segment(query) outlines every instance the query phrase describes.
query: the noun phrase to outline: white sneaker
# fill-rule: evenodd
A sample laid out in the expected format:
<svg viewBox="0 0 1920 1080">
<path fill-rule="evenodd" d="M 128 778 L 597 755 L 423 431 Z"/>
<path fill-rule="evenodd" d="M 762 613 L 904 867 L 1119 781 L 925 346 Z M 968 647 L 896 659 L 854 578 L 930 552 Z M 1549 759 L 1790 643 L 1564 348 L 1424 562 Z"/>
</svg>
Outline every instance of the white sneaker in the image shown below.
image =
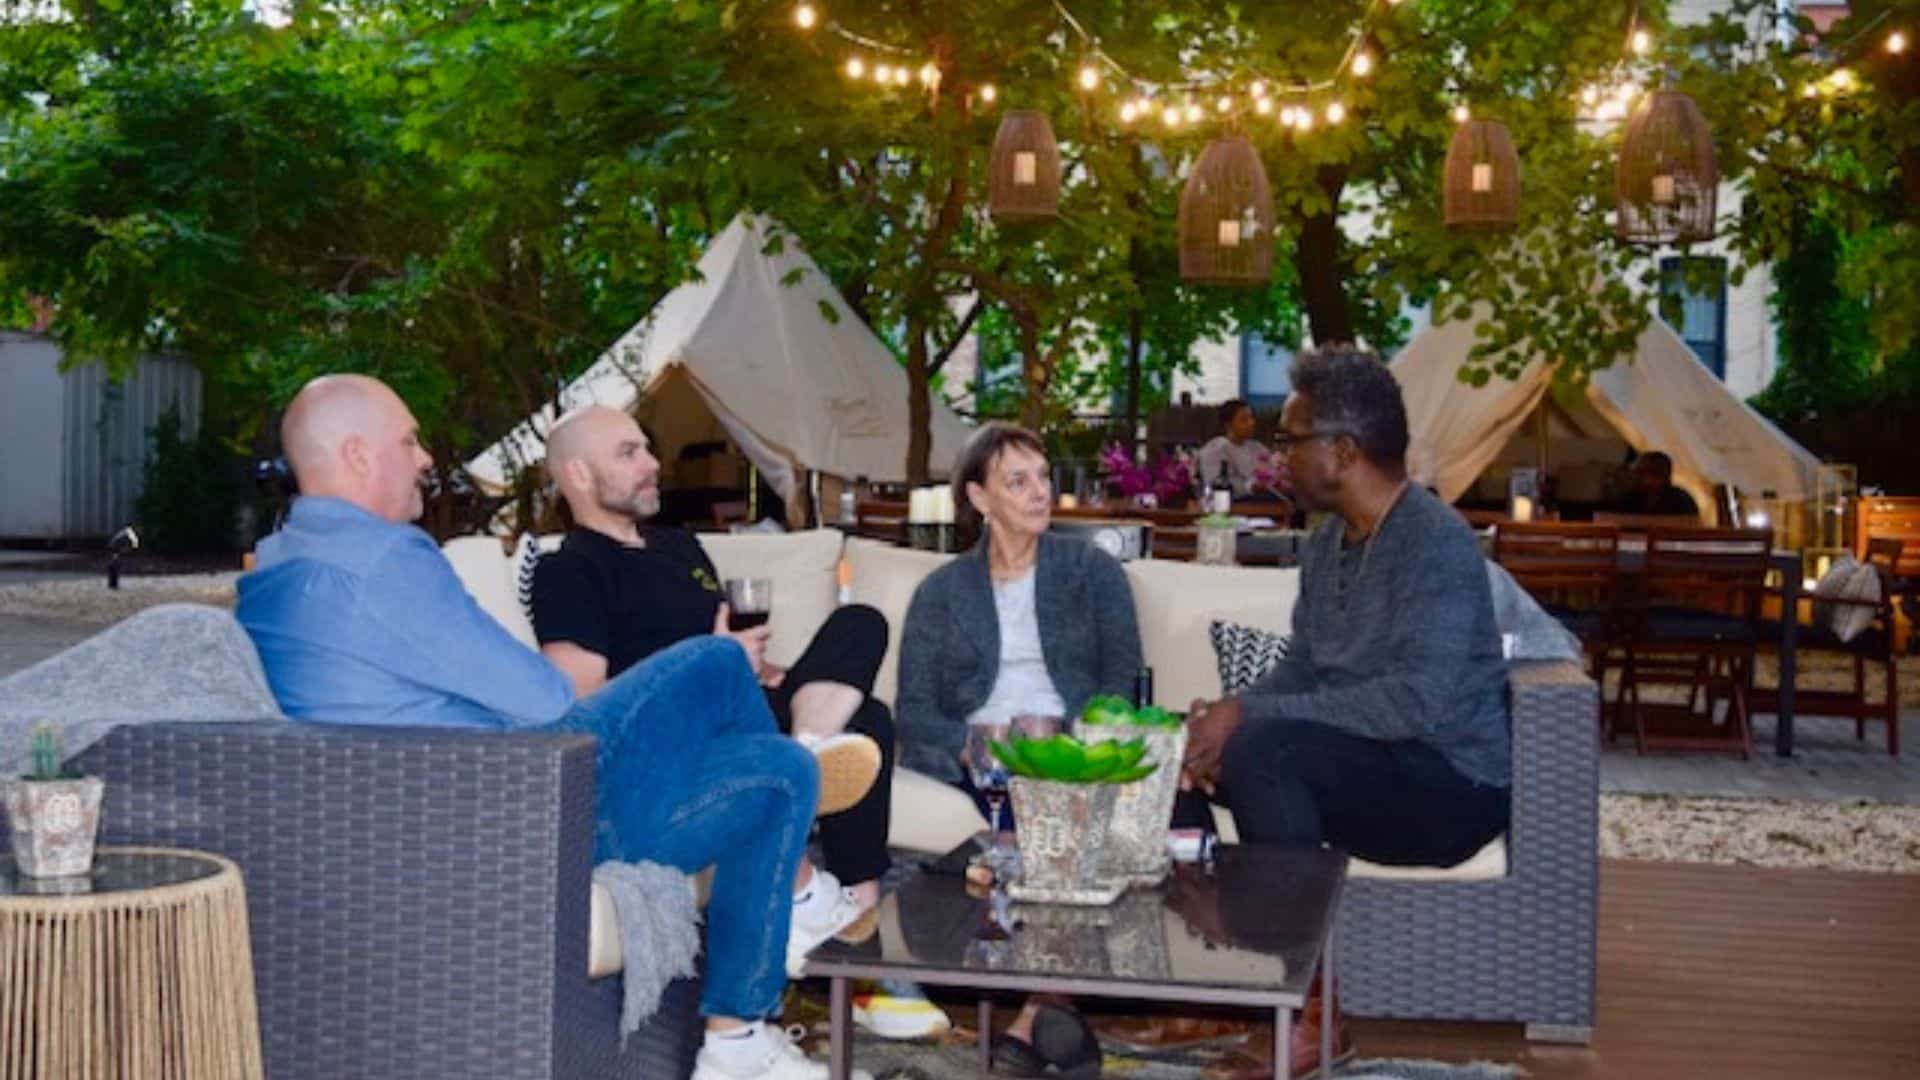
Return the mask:
<svg viewBox="0 0 1920 1080">
<path fill-rule="evenodd" d="M 725 1055 L 736 1062 L 730 1065 L 704 1045 L 698 1054 L 691 1080 L 828 1080 L 830 1073 L 828 1064 L 811 1060 L 794 1044 L 787 1032 L 770 1023 L 763 1025 L 759 1034 L 751 1040 L 756 1045 L 742 1048 L 743 1053 Z M 855 1067 L 850 1073 L 855 1080 L 873 1080 L 872 1073 Z"/>
<path fill-rule="evenodd" d="M 864 910 L 855 898 L 851 889 L 842 886 L 834 875 L 816 867 L 811 886 L 814 890 L 826 889 L 832 903 L 819 907 L 794 905 L 787 946 L 786 967 L 790 978 L 800 978 L 808 954 L 862 916 Z"/>
<path fill-rule="evenodd" d="M 821 776 L 816 816 L 824 816 L 842 812 L 859 802 L 873 786 L 878 777 L 883 757 L 877 743 L 866 735 L 845 732 L 832 735 L 794 735 L 795 740 L 815 756 Z"/>
</svg>

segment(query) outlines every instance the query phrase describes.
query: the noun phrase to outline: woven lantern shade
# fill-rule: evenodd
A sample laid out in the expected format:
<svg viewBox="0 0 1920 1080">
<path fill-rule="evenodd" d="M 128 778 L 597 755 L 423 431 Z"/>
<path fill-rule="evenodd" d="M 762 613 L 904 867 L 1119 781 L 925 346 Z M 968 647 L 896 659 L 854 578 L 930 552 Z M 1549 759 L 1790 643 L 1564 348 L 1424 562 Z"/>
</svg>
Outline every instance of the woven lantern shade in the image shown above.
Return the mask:
<svg viewBox="0 0 1920 1080">
<path fill-rule="evenodd" d="M 1274 209 L 1268 180 L 1257 152 L 1245 135 L 1219 137 L 1206 147 L 1189 174 L 1178 209 L 1179 260 L 1182 279 L 1197 284 L 1258 286 L 1266 284 L 1271 278 L 1273 255 Z"/>
<path fill-rule="evenodd" d="M 1648 93 L 1628 121 L 1616 171 L 1617 233 L 1625 241 L 1650 244 L 1700 241 L 1713 237 L 1720 177 L 1710 129 L 1695 102 L 1681 91 L 1665 89 Z"/>
<path fill-rule="evenodd" d="M 989 166 L 989 212 L 997 222 L 1019 222 L 1057 217 L 1061 183 L 1061 166 L 1059 148 L 1047 116 L 1036 111 L 1010 111 L 1004 115 L 994 141 Z"/>
<path fill-rule="evenodd" d="M 1446 159 L 1443 192 L 1444 223 L 1449 229 L 1486 230 L 1510 229 L 1517 226 L 1521 183 L 1519 160 L 1506 125 L 1495 120 L 1473 120 L 1457 125 Z"/>
</svg>

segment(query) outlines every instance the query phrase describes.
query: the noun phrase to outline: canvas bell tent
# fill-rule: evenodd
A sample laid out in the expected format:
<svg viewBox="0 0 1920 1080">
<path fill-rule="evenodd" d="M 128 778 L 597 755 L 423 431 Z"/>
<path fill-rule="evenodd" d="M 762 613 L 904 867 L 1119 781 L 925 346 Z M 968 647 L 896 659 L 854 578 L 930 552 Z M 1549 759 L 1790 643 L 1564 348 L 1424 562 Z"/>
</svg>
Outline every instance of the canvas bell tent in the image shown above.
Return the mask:
<svg viewBox="0 0 1920 1080">
<path fill-rule="evenodd" d="M 471 475 L 487 489 L 502 490 L 518 470 L 545 459 L 545 432 L 567 410 L 595 402 L 630 411 L 651 431 L 669 484 L 684 448 L 730 439 L 790 505 L 795 505 L 803 469 L 834 478 L 904 481 L 909 433 L 907 375 L 891 352 L 851 310 L 791 233 L 770 219 L 742 214 L 714 240 L 698 264 L 699 278 L 675 288 L 552 402 L 466 464 Z M 936 394 L 932 414 L 932 462 L 937 470 L 953 460 L 971 430 Z"/>
<path fill-rule="evenodd" d="M 1673 459 L 1675 483 L 1690 492 L 1703 509 L 1713 505 L 1715 485 L 1727 485 L 1749 499 L 1770 491 L 1780 502 L 1802 503 L 1814 498 L 1819 461 L 1731 392 L 1667 325 L 1656 317 L 1639 336 L 1635 353 L 1594 374 L 1583 394 L 1557 401 L 1551 392 L 1553 366 L 1536 361 L 1515 381 L 1496 376 L 1483 388 L 1461 383 L 1456 376 L 1477 339 L 1473 319 L 1446 323 L 1421 331 L 1390 364 L 1404 392 L 1413 440 L 1409 458 L 1416 481 L 1433 486 L 1449 503 L 1460 498 L 1486 473 L 1535 453 L 1540 431 L 1546 430 L 1550 467 L 1581 468 L 1609 457 L 1616 464 L 1625 451 L 1663 451 Z"/>
</svg>

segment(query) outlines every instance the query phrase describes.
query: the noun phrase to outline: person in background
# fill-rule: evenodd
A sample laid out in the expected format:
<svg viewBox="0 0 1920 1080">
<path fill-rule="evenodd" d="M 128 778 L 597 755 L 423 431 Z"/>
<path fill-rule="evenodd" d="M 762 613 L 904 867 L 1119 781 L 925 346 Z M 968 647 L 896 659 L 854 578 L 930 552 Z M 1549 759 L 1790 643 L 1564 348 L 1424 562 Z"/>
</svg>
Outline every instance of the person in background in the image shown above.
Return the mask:
<svg viewBox="0 0 1920 1080">
<path fill-rule="evenodd" d="M 1224 464 L 1236 500 L 1260 493 L 1258 474 L 1269 455 L 1268 449 L 1254 438 L 1256 419 L 1252 407 L 1244 400 L 1235 398 L 1218 407 L 1221 433 L 1204 445 L 1197 454 L 1198 480 L 1204 489 L 1215 483 Z"/>
<path fill-rule="evenodd" d="M 1649 451 L 1638 456 L 1631 469 L 1631 487 L 1615 506 L 1616 512 L 1632 515 L 1700 518 L 1698 505 L 1689 493 L 1672 483 L 1674 466 L 1670 456 L 1661 451 Z"/>
</svg>

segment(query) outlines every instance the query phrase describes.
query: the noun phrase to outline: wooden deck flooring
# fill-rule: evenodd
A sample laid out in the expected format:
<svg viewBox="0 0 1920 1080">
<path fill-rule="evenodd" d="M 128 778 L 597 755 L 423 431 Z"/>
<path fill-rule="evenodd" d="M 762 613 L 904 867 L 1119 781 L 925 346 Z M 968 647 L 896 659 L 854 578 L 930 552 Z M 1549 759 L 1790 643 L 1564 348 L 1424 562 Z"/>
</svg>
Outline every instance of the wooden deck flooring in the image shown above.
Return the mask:
<svg viewBox="0 0 1920 1080">
<path fill-rule="evenodd" d="M 1517 1026 L 1364 1021 L 1353 1024 L 1361 1055 L 1517 1063 L 1538 1080 L 1763 1080 L 1865 1080 L 1920 1077 L 1920 877 L 1607 860 L 1602 867 L 1598 1022 L 1591 1048 L 1528 1045 Z"/>
</svg>

